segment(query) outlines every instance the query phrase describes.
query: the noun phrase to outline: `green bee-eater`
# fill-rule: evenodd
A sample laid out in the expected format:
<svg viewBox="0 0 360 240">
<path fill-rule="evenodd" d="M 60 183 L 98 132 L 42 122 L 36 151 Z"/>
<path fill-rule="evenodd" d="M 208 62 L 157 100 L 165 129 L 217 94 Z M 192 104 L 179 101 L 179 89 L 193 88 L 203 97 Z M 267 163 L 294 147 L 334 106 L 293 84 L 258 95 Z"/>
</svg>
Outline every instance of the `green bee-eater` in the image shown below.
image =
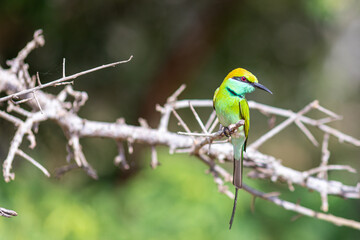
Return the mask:
<svg viewBox="0 0 360 240">
<path fill-rule="evenodd" d="M 264 86 L 258 83 L 257 79 L 253 74 L 246 70 L 241 68 L 237 68 L 229 73 L 225 78 L 220 87 L 216 89 L 213 99 L 213 106 L 220 123 L 224 128 L 225 135 L 228 136 L 228 126 L 236 123 L 241 120 L 246 120 L 243 126 L 239 127 L 238 131 L 231 135 L 231 142 L 233 146 L 234 157 L 233 176 L 233 184 L 235 187 L 235 197 L 232 215 L 230 221 L 230 230 L 231 228 L 236 206 L 238 188 L 242 188 L 242 170 L 243 152 L 246 151 L 246 145 L 248 137 L 250 122 L 249 106 L 245 97 L 245 94 L 253 92 L 256 87 L 266 91 L 272 94 L 270 90 Z"/>
</svg>

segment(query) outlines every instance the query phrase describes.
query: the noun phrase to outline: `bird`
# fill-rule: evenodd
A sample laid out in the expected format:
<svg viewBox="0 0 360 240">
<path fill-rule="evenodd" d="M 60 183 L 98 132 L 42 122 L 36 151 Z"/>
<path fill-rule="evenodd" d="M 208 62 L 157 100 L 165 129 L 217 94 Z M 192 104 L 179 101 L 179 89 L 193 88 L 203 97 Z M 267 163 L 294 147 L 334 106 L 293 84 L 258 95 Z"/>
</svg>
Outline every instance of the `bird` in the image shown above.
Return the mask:
<svg viewBox="0 0 360 240">
<path fill-rule="evenodd" d="M 250 125 L 250 115 L 248 103 L 245 97 L 246 94 L 251 93 L 257 88 L 258 88 L 272 94 L 272 92 L 266 87 L 258 82 L 258 78 L 250 72 L 242 68 L 236 68 L 227 75 L 220 86 L 215 91 L 213 99 L 213 107 L 216 113 L 218 119 L 222 127 L 225 136 L 230 137 L 229 125 L 235 124 L 241 120 L 244 120 L 244 124 L 238 128 L 236 132 L 231 135 L 231 143 L 233 147 L 234 156 L 233 154 L 233 184 L 235 187 L 235 195 L 232 213 L 228 228 L 231 229 L 235 213 L 237 201 L 238 189 L 242 189 L 242 180 L 243 170 L 242 172 L 243 153 L 246 149 Z"/>
</svg>

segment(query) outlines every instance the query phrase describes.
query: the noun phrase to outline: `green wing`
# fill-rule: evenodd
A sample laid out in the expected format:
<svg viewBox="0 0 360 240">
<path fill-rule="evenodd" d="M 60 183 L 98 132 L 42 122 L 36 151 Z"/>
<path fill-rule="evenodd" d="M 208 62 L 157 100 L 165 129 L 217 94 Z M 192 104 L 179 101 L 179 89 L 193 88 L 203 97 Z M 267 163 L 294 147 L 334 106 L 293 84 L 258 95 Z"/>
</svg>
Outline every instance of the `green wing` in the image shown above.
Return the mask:
<svg viewBox="0 0 360 240">
<path fill-rule="evenodd" d="M 216 97 L 219 91 L 219 89 L 218 87 L 215 91 L 213 98 L 213 108 L 215 111 L 215 103 Z"/>
<path fill-rule="evenodd" d="M 239 104 L 240 114 L 241 119 L 244 119 L 245 121 L 244 126 L 245 140 L 244 147 L 244 151 L 246 151 L 246 147 L 248 136 L 250 124 L 250 118 L 249 107 L 246 99 L 245 98 L 241 100 L 240 100 Z"/>
</svg>

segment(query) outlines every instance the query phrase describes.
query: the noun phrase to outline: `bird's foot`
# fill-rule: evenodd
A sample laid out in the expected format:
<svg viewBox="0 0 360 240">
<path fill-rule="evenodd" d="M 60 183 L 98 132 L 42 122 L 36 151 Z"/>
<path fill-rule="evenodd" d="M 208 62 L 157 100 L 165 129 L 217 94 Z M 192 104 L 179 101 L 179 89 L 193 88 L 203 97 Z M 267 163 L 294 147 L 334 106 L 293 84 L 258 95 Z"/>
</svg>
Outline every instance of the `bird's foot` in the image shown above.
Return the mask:
<svg viewBox="0 0 360 240">
<path fill-rule="evenodd" d="M 223 130 L 223 132 L 226 137 L 230 137 L 231 133 L 229 128 L 228 127 L 224 127 Z"/>
</svg>

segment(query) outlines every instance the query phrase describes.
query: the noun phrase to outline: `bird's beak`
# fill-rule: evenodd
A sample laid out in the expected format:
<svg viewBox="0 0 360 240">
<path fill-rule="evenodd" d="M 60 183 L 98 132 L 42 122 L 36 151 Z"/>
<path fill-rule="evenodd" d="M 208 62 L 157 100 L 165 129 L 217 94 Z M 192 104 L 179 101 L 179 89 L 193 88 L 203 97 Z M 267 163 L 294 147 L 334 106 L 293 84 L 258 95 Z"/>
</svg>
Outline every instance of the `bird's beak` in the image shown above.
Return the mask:
<svg viewBox="0 0 360 240">
<path fill-rule="evenodd" d="M 263 85 L 259 83 L 254 83 L 256 82 L 252 83 L 253 86 L 265 91 L 271 94 L 273 93 L 268 89 L 268 88 Z"/>
</svg>

